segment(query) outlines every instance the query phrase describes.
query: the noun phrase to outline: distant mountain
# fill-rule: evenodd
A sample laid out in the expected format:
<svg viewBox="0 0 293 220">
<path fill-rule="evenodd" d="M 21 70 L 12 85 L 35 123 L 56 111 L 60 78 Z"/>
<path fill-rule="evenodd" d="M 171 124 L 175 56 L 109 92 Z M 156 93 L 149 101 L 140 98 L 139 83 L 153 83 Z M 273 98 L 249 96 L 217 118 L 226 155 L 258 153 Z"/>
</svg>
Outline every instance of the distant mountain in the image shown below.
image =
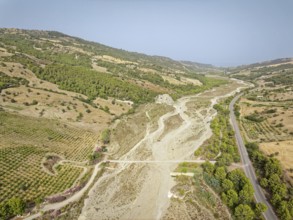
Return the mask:
<svg viewBox="0 0 293 220">
<path fill-rule="evenodd" d="M 289 65 L 293 64 L 293 58 L 282 58 L 278 59 L 272 60 L 261 62 L 245 65 L 241 65 L 236 67 L 226 68 L 229 70 L 233 72 L 238 71 L 244 70 L 245 69 L 249 69 L 265 67 L 275 66 L 282 65 Z"/>
</svg>

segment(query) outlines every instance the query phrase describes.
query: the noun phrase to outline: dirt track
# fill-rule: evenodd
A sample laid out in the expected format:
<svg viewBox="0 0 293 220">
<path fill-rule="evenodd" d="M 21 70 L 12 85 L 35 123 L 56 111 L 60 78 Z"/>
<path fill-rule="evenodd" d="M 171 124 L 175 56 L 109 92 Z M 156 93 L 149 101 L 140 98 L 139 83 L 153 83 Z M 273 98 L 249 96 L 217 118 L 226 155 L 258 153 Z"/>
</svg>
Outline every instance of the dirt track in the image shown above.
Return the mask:
<svg viewBox="0 0 293 220">
<path fill-rule="evenodd" d="M 168 195 L 174 183 L 170 174 L 176 166 L 176 163 L 119 163 L 115 168 L 110 170 L 96 182 L 94 186 L 89 193 L 89 197 L 86 201 L 79 220 L 92 219 L 158 219 L 162 218 L 168 207 L 170 202 Z M 212 134 L 209 123 L 216 113 L 212 106 L 216 103 L 219 98 L 230 95 L 242 86 L 240 82 L 233 81 L 230 85 L 220 87 L 204 93 L 192 96 L 182 98 L 173 103 L 166 97 L 167 103 L 173 106 L 174 110 L 167 112 L 158 119 L 156 129 L 152 129 L 152 119 L 146 111 L 146 117 L 150 120 L 145 126 L 144 137 L 130 148 L 128 152 L 118 158 L 113 158 L 113 160 L 126 161 L 173 161 L 188 160 L 192 159 L 193 152 Z M 179 124 L 171 129 L 167 129 L 165 125 L 170 118 L 177 115 L 183 120 L 178 120 Z M 198 108 L 187 107 L 187 103 L 196 103 Z M 209 105 L 204 102 L 200 103 L 202 99 L 210 100 Z M 161 136 L 166 129 L 168 132 Z M 160 102 L 164 102 L 163 98 Z"/>
</svg>

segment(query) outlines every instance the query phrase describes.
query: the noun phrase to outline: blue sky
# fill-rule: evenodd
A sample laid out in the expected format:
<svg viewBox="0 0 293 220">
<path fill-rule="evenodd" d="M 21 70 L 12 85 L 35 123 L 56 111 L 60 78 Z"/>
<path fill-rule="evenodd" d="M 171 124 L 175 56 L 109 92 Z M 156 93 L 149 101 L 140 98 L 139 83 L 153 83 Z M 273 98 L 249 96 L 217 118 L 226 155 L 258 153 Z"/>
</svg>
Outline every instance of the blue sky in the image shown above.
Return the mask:
<svg viewBox="0 0 293 220">
<path fill-rule="evenodd" d="M 141 52 L 151 55 L 160 55 L 179 60 L 187 60 L 213 64 L 220 66 L 230 66 L 244 64 L 285 57 L 293 57 L 293 0 L 287 0 L 45 0 L 0 0 L 0 27 L 9 27 L 29 29 L 54 30 L 111 46 L 131 51 Z"/>
</svg>

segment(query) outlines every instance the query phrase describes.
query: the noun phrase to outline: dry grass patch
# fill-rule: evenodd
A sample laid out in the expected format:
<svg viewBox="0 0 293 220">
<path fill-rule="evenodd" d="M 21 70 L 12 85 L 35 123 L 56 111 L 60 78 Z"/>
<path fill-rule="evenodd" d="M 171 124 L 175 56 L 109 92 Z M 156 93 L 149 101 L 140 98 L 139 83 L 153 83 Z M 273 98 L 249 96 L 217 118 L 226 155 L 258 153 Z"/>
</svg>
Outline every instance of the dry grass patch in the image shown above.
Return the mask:
<svg viewBox="0 0 293 220">
<path fill-rule="evenodd" d="M 10 56 L 14 55 L 8 52 L 7 51 L 5 48 L 0 47 L 0 57 Z"/>
<path fill-rule="evenodd" d="M 186 84 L 192 84 L 196 86 L 201 86 L 202 84 L 199 80 L 195 79 L 188 78 L 184 77 L 181 77 L 181 81 L 182 81 Z"/>
<path fill-rule="evenodd" d="M 132 102 L 123 101 L 112 98 L 104 99 L 100 98 L 96 98 L 93 102 L 103 107 L 103 108 L 107 107 L 109 108 L 109 112 L 117 116 L 118 116 L 129 111 L 132 107 Z"/>
<path fill-rule="evenodd" d="M 187 84 L 183 82 L 172 77 L 163 75 L 162 74 L 162 78 L 167 81 L 171 84 L 178 85 L 184 85 Z"/>
<path fill-rule="evenodd" d="M 4 108 L 13 110 L 14 112 L 18 107 L 19 109 L 17 112 L 23 115 L 31 116 L 36 117 L 42 117 L 52 119 L 57 119 L 63 122 L 72 124 L 98 132 L 106 127 L 113 117 L 109 114 L 101 110 L 83 102 L 76 98 L 69 96 L 65 94 L 60 94 L 33 88 L 29 88 L 24 86 L 21 86 L 16 88 L 10 88 L 2 91 L 0 99 L 0 103 Z"/>
<path fill-rule="evenodd" d="M 285 172 L 290 178 L 292 182 L 293 180 L 293 173 L 289 171 L 293 169 L 293 140 L 289 140 L 291 141 L 272 142 L 266 143 L 260 143 L 260 148 L 266 155 L 270 155 L 274 154 L 276 158 L 280 161 L 282 165 L 285 170 Z"/>
</svg>

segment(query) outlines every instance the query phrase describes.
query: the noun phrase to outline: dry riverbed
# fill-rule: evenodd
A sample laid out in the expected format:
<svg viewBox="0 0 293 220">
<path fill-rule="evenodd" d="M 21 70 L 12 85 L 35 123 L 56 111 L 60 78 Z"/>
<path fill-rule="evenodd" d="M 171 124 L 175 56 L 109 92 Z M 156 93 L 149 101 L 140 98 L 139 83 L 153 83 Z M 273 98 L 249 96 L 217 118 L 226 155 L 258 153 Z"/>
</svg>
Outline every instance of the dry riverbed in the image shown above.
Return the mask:
<svg viewBox="0 0 293 220">
<path fill-rule="evenodd" d="M 163 219 L 176 219 L 176 215 L 168 215 L 176 205 L 170 195 L 172 188 L 176 186 L 176 182 L 170 174 L 176 168 L 177 164 L 163 161 L 181 161 L 193 159 L 193 153 L 202 143 L 212 135 L 210 127 L 210 121 L 216 113 L 212 106 L 216 103 L 219 98 L 230 95 L 244 85 L 237 81 L 233 81 L 228 85 L 222 86 L 201 94 L 185 97 L 173 102 L 167 97 L 160 98 L 160 104 L 151 104 L 141 107 L 137 113 L 124 120 L 119 121 L 114 130 L 109 155 L 110 160 L 120 160 L 115 166 L 111 166 L 102 177 L 98 180 L 90 191 L 79 219 L 81 220 L 90 219 Z M 151 163 L 125 163 L 131 161 L 149 161 L 159 161 Z"/>
</svg>

